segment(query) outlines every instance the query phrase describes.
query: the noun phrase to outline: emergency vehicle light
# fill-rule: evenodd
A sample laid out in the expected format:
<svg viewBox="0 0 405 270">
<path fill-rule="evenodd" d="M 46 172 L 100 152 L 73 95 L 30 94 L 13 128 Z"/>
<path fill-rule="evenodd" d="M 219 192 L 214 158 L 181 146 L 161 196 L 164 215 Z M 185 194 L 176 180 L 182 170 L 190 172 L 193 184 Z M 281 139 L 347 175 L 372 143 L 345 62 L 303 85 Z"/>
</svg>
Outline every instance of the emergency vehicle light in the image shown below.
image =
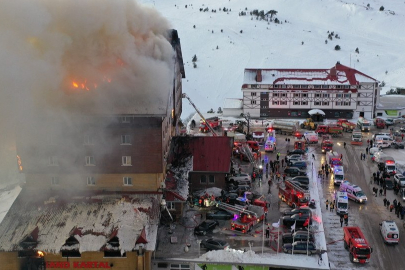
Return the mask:
<svg viewBox="0 0 405 270">
<path fill-rule="evenodd" d="M 391 160 L 389 160 L 385 162 L 387 163 L 385 164 L 395 164 L 395 161 Z"/>
</svg>

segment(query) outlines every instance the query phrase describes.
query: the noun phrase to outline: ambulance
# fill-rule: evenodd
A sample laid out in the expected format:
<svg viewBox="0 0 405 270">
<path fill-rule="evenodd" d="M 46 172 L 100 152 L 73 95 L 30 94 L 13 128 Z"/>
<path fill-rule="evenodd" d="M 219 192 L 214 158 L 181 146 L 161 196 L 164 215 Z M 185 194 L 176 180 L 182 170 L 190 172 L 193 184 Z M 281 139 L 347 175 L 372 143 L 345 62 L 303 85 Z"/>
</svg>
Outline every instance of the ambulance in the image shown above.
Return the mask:
<svg viewBox="0 0 405 270">
<path fill-rule="evenodd" d="M 345 177 L 344 176 L 344 171 L 343 166 L 335 166 L 333 169 L 333 175 L 334 185 L 340 185 L 342 181 L 343 182 Z"/>
<path fill-rule="evenodd" d="M 348 198 L 356 202 L 362 203 L 366 203 L 367 202 L 367 198 L 366 196 L 360 187 L 347 181 L 343 181 L 340 185 L 339 191 L 342 191 L 347 192 Z"/>
<path fill-rule="evenodd" d="M 384 243 L 387 244 L 398 244 L 399 242 L 399 231 L 397 226 L 395 222 L 394 221 L 390 221 L 384 220 L 383 222 L 379 224 L 380 226 L 380 231 L 383 238 Z"/>
<path fill-rule="evenodd" d="M 347 192 L 346 192 L 339 191 L 335 193 L 336 208 L 336 212 L 339 216 L 340 215 L 348 214 L 348 197 Z"/>
</svg>

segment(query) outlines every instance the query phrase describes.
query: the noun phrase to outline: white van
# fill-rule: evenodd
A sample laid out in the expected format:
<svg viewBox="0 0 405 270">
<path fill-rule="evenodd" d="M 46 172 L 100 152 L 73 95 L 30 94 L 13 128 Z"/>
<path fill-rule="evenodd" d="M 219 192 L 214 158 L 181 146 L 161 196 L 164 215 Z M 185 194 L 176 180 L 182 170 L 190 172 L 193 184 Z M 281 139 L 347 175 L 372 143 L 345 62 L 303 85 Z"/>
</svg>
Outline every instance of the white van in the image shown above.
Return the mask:
<svg viewBox="0 0 405 270">
<path fill-rule="evenodd" d="M 393 140 L 391 133 L 376 133 L 378 134 L 373 134 L 372 138 L 374 141 L 379 139 L 377 138 L 381 136 L 391 138 L 389 139 Z"/>
<path fill-rule="evenodd" d="M 335 166 L 333 169 L 333 176 L 334 184 L 336 185 L 340 185 L 341 182 L 344 181 L 344 171 L 343 166 Z"/>
<path fill-rule="evenodd" d="M 398 244 L 399 242 L 399 231 L 397 226 L 395 222 L 393 221 L 384 221 L 378 225 L 380 225 L 380 231 L 382 236 L 384 240 L 383 240 L 385 244 Z"/>
<path fill-rule="evenodd" d="M 348 193 L 347 194 L 348 198 L 353 200 L 356 202 L 363 203 L 367 202 L 367 198 L 361 188 L 356 185 L 353 184 L 348 181 L 343 181 L 340 185 L 339 191 L 343 191 Z"/>
<path fill-rule="evenodd" d="M 335 193 L 336 209 L 336 213 L 340 215 L 347 214 L 348 214 L 348 197 L 347 192 L 346 192 L 339 191 Z"/>
</svg>

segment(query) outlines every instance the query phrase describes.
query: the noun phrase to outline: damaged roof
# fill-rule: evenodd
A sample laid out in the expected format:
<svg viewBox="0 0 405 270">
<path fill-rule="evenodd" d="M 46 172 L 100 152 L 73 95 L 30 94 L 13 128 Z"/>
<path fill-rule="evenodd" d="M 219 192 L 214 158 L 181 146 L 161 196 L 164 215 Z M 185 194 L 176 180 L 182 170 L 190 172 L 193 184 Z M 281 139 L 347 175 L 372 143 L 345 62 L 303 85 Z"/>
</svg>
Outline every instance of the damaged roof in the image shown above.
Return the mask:
<svg viewBox="0 0 405 270">
<path fill-rule="evenodd" d="M 147 242 L 144 247 L 147 250 L 154 250 L 156 243 L 157 227 L 159 222 L 160 206 L 160 195 L 153 193 L 124 193 L 104 193 L 89 195 L 58 194 L 54 191 L 43 191 L 23 189 L 0 225 L 0 251 L 16 251 L 23 250 L 28 248 L 58 254 L 69 238 L 74 237 L 78 242 L 78 248 L 80 252 L 93 251 L 101 251 L 113 237 L 117 237 L 119 241 L 119 248 L 122 253 L 138 249 L 137 244 Z"/>
</svg>

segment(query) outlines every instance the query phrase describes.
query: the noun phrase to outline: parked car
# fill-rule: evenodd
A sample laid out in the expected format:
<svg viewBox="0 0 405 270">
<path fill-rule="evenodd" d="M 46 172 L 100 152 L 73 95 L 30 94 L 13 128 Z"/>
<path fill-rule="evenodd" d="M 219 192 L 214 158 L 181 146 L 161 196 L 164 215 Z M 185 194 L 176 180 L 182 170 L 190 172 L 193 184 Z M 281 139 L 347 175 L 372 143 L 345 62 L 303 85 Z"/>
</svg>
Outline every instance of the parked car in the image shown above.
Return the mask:
<svg viewBox="0 0 405 270">
<path fill-rule="evenodd" d="M 229 193 L 231 193 L 242 194 L 247 191 L 250 191 L 250 186 L 246 185 L 240 185 L 235 188 L 234 186 L 230 188 Z"/>
<path fill-rule="evenodd" d="M 394 177 L 394 182 L 401 187 L 405 187 L 405 176 L 401 174 L 395 174 Z"/>
<path fill-rule="evenodd" d="M 292 166 L 290 165 L 296 162 L 302 161 L 302 159 L 292 158 L 288 160 L 287 163 L 288 166 Z"/>
<path fill-rule="evenodd" d="M 289 180 L 299 186 L 301 188 L 305 190 L 309 190 L 309 185 L 299 182 L 291 180 Z"/>
<path fill-rule="evenodd" d="M 405 132 L 405 126 L 401 126 L 403 127 L 400 127 L 400 131 L 403 132 Z"/>
<path fill-rule="evenodd" d="M 386 189 L 387 189 L 389 190 L 394 188 L 394 184 L 392 180 L 386 179 L 385 181 L 385 185 Z"/>
<path fill-rule="evenodd" d="M 401 188 L 398 193 L 398 194 L 402 199 L 402 201 L 405 201 L 405 188 Z"/>
<path fill-rule="evenodd" d="M 393 148 L 398 149 L 403 149 L 405 148 L 404 146 L 404 142 L 398 141 L 393 141 L 391 145 Z"/>
<path fill-rule="evenodd" d="M 300 183 L 308 186 L 309 184 L 309 177 L 305 175 L 300 175 L 302 176 L 296 176 L 291 179 L 291 181 L 298 182 Z"/>
<path fill-rule="evenodd" d="M 302 160 L 302 155 L 300 154 L 292 154 L 287 156 L 287 160 L 290 161 L 292 159 L 296 159 L 298 162 L 298 160 Z"/>
<path fill-rule="evenodd" d="M 229 244 L 225 241 L 219 239 L 215 239 L 211 238 L 209 239 L 205 239 L 201 241 L 201 246 L 207 249 L 208 250 L 225 250 L 229 249 Z"/>
<path fill-rule="evenodd" d="M 303 254 L 307 254 L 307 253 L 311 255 L 316 253 L 316 247 L 314 243 L 312 242 L 303 241 L 299 241 L 291 244 L 283 244 L 283 251 L 286 253 Z"/>
<path fill-rule="evenodd" d="M 283 216 L 291 216 L 297 214 L 311 215 L 312 213 L 310 208 L 306 207 L 301 207 L 293 209 L 289 210 L 285 210 L 283 213 Z"/>
<path fill-rule="evenodd" d="M 394 123 L 393 119 L 385 119 L 385 124 L 386 126 L 390 126 L 394 125 Z"/>
<path fill-rule="evenodd" d="M 207 211 L 206 217 L 207 219 L 222 220 L 228 220 L 233 218 L 234 216 L 235 215 L 225 210 L 221 209 L 216 209 L 218 210 L 212 210 L 208 212 Z"/>
<path fill-rule="evenodd" d="M 307 227 L 305 226 L 304 225 L 308 218 L 309 218 L 309 226 L 310 224 L 311 226 L 312 222 L 310 215 L 298 214 L 294 214 L 296 215 L 288 216 L 284 216 L 280 219 L 282 219 L 282 224 L 285 226 L 290 227 L 294 224 L 296 224 L 296 228 L 303 227 Z"/>
<path fill-rule="evenodd" d="M 296 154 L 304 155 L 306 153 L 305 150 L 299 149 L 294 149 L 294 150 L 287 152 L 287 156 L 293 155 Z"/>
<path fill-rule="evenodd" d="M 308 233 L 308 231 L 297 231 L 293 233 L 286 233 L 282 234 L 282 238 L 283 244 L 289 243 L 293 243 L 299 241 L 305 241 L 314 242 L 314 237 L 312 233 Z"/>
<path fill-rule="evenodd" d="M 251 176 L 249 174 L 245 173 L 236 173 L 238 174 L 231 175 L 228 180 L 230 183 L 237 182 L 250 182 L 251 184 Z"/>
<path fill-rule="evenodd" d="M 205 221 L 204 221 L 196 227 L 195 226 L 194 233 L 194 234 L 201 235 L 205 235 L 209 232 L 212 232 L 219 224 L 219 222 L 215 220 L 207 220 Z"/>
<path fill-rule="evenodd" d="M 292 162 L 291 167 L 297 167 L 297 168 L 305 170 L 307 167 L 307 165 L 305 161 L 297 161 L 293 163 Z"/>
<path fill-rule="evenodd" d="M 306 171 L 304 170 L 302 170 L 296 167 L 287 167 L 284 169 L 284 173 L 285 173 L 290 176 L 306 175 Z"/>
</svg>

